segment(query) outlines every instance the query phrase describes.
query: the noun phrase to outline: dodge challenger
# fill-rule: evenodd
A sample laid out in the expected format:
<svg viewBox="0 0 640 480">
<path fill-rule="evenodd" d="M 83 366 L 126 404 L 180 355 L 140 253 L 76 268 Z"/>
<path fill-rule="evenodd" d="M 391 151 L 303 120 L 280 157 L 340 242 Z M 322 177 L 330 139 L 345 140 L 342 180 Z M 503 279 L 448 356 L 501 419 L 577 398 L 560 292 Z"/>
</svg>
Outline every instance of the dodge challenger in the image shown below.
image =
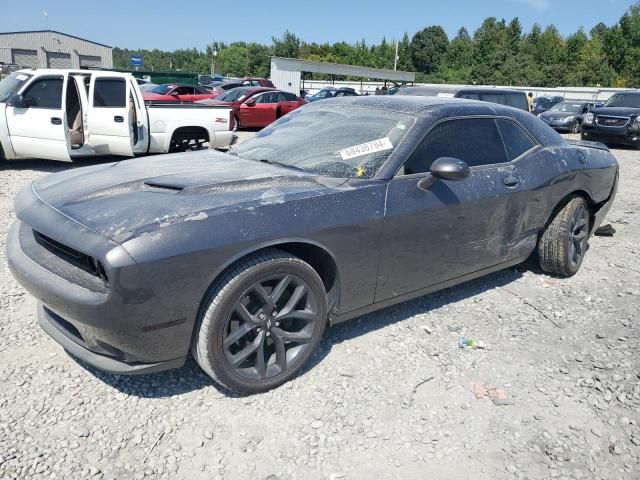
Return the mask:
<svg viewBox="0 0 640 480">
<path fill-rule="evenodd" d="M 618 165 L 613 155 L 601 143 L 569 142 L 529 113 L 497 104 L 467 100 L 406 96 L 329 99 L 295 110 L 229 152 L 194 152 L 79 168 L 47 176 L 24 188 L 16 198 L 16 218 L 7 239 L 9 265 L 16 279 L 38 299 L 39 325 L 70 354 L 97 368 L 121 374 L 134 374 L 180 367 L 190 353 L 206 373 L 230 390 L 253 394 L 274 388 L 297 374 L 317 348 L 327 326 L 534 259 L 547 273 L 565 278 L 577 274 L 586 253 L 589 238 L 610 209 L 617 189 Z"/>
</svg>

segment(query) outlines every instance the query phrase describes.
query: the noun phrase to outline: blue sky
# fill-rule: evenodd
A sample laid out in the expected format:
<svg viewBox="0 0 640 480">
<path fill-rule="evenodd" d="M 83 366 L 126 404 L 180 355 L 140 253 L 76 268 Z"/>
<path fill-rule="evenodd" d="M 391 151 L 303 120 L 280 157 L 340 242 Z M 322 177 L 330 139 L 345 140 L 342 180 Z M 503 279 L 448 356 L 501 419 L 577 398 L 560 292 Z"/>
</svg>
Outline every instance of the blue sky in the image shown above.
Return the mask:
<svg viewBox="0 0 640 480">
<path fill-rule="evenodd" d="M 440 23 L 451 37 L 463 25 L 472 33 L 487 16 L 509 19 L 517 15 L 527 30 L 535 22 L 545 25 L 554 23 L 563 34 L 572 33 L 582 26 L 589 30 L 601 20 L 609 25 L 616 22 L 635 0 L 427 0 L 367 1 L 353 0 L 283 1 L 279 0 L 221 1 L 104 0 L 100 2 L 69 0 L 24 0 L 4 9 L 0 18 L 0 31 L 35 30 L 49 28 L 114 46 L 135 48 L 157 48 L 167 50 L 189 47 L 204 48 L 212 39 L 228 43 L 240 40 L 270 43 L 271 37 L 280 35 L 288 28 L 306 41 L 326 42 L 345 41 L 352 43 L 363 38 L 369 43 L 378 42 L 384 35 L 388 40 L 401 37 L 406 30 L 411 35 L 426 26 Z M 48 12 L 46 25 L 43 10 Z"/>
</svg>

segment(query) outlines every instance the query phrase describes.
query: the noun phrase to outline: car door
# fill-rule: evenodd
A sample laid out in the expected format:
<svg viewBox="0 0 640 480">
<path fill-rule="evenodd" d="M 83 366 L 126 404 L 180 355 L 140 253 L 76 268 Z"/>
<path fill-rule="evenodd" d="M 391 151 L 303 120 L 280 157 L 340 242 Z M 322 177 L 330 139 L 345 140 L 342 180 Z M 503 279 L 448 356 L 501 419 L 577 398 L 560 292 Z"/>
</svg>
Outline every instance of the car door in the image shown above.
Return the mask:
<svg viewBox="0 0 640 480">
<path fill-rule="evenodd" d="M 89 88 L 89 107 L 87 119 L 89 144 L 97 154 L 108 155 L 133 156 L 134 133 L 132 128 L 133 122 L 133 106 L 130 101 L 131 95 L 131 86 L 125 75 L 121 75 L 114 73 L 100 73 L 92 75 Z"/>
<path fill-rule="evenodd" d="M 507 262 L 530 246 L 517 246 L 518 232 L 522 230 L 521 213 L 525 207 L 524 188 L 515 160 L 516 150 L 534 148 L 534 141 L 528 137 L 528 146 L 513 148 L 507 154 L 497 122 L 494 118 L 464 118 L 443 121 L 432 128 L 388 185 L 384 233 L 376 301 L 411 292 Z M 443 156 L 464 160 L 470 167 L 470 174 L 466 179 L 454 181 L 437 179 L 425 190 L 418 187 L 418 182 L 427 176 L 432 163 Z"/>
<path fill-rule="evenodd" d="M 280 116 L 285 115 L 290 112 L 296 109 L 299 105 L 297 96 L 291 93 L 287 92 L 278 92 L 278 105 Z"/>
<path fill-rule="evenodd" d="M 240 123 L 243 127 L 265 127 L 277 119 L 277 92 L 264 92 L 253 96 L 243 102 L 240 106 L 238 115 Z"/>
<path fill-rule="evenodd" d="M 30 158 L 43 158 L 64 161 L 70 161 L 70 149 L 69 136 L 65 108 L 64 94 L 66 87 L 67 75 L 44 75 L 36 78 L 22 91 L 23 105 L 14 105 L 8 104 L 6 108 L 6 118 L 11 143 L 16 156 Z"/>
</svg>

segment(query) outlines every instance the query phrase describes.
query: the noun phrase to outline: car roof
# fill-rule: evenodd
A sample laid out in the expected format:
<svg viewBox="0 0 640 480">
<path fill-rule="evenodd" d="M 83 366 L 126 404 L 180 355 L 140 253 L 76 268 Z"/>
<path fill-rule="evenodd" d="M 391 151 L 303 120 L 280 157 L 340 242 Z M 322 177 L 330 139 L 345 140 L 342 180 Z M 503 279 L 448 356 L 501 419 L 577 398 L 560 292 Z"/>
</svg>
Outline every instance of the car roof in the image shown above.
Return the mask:
<svg viewBox="0 0 640 480">
<path fill-rule="evenodd" d="M 443 85 L 444 86 L 432 85 L 401 87 L 398 92 L 402 92 L 403 95 L 412 95 L 408 92 L 425 93 L 429 93 L 434 95 L 443 94 L 449 94 L 454 95 L 460 93 L 483 93 L 506 94 L 519 94 L 526 95 L 525 91 L 513 89 L 497 88 L 484 86 L 476 87 L 466 87 Z"/>
</svg>

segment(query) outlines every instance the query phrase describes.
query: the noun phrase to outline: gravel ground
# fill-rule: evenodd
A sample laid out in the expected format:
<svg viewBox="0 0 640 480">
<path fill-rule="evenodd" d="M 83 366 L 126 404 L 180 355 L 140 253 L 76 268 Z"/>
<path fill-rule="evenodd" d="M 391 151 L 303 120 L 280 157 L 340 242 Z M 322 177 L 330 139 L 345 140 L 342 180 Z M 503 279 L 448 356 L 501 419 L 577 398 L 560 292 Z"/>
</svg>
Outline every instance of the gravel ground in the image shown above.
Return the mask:
<svg viewBox="0 0 640 480">
<path fill-rule="evenodd" d="M 595 237 L 580 274 L 565 281 L 523 268 L 510 269 L 473 282 L 375 313 L 331 329 L 309 369 L 295 380 L 269 393 L 248 397 L 232 396 L 219 389 L 191 361 L 180 370 L 140 377 L 118 377 L 77 364 L 38 328 L 35 315 L 36 302 L 13 280 L 6 265 L 4 242 L 13 215 L 13 200 L 19 188 L 36 178 L 70 166 L 51 162 L 22 162 L 1 172 L 0 209 L 0 478 L 121 479 L 163 478 L 182 479 L 409 479 L 438 478 L 621 479 L 640 478 L 640 379 L 638 310 L 640 295 L 640 151 L 614 150 L 621 164 L 621 182 L 617 201 L 607 219 L 618 230 L 614 238 Z M 495 386 L 506 393 L 507 401 L 476 398 L 474 384 Z M 456 344 L 462 334 L 487 343 L 487 350 L 460 350 Z"/>
</svg>

